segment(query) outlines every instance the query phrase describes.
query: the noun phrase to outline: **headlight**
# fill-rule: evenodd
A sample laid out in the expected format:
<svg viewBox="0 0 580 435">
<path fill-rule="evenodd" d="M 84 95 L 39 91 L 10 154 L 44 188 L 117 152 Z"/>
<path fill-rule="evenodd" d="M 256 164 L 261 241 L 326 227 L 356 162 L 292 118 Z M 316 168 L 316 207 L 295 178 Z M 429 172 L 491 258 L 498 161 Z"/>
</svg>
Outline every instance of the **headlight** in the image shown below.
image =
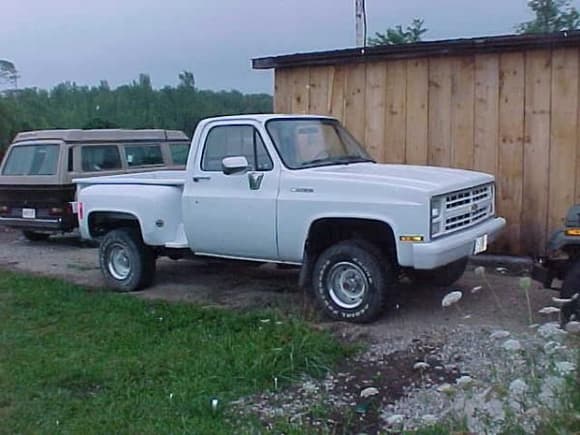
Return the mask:
<svg viewBox="0 0 580 435">
<path fill-rule="evenodd" d="M 441 205 L 442 203 L 440 198 L 434 198 L 431 202 L 431 217 L 433 220 L 438 218 L 441 214 Z"/>
</svg>

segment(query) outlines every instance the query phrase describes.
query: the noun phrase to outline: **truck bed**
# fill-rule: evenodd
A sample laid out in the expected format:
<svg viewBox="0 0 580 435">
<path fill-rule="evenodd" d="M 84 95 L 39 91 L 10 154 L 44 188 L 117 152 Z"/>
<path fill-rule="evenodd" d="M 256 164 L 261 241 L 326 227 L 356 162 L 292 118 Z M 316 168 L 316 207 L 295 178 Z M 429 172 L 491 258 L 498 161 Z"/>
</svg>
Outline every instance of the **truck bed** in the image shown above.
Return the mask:
<svg viewBox="0 0 580 435">
<path fill-rule="evenodd" d="M 108 176 L 75 179 L 72 181 L 81 187 L 86 185 L 103 184 L 128 184 L 151 185 L 159 185 L 182 186 L 185 184 L 186 170 L 164 170 L 162 171 L 158 171 L 138 173 Z"/>
</svg>

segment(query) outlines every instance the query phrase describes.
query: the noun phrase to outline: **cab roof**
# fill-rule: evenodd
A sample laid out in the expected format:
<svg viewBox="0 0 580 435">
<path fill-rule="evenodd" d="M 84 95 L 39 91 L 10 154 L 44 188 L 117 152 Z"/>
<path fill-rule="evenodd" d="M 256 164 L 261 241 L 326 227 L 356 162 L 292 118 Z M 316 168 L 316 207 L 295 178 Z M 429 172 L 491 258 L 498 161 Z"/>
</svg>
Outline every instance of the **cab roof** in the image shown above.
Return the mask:
<svg viewBox="0 0 580 435">
<path fill-rule="evenodd" d="M 60 140 L 73 143 L 78 142 L 98 142 L 121 141 L 132 142 L 155 141 L 189 141 L 187 135 L 181 131 L 175 130 L 151 129 L 141 129 L 137 130 L 129 129 L 96 129 L 92 130 L 70 129 L 56 129 L 52 130 L 43 130 L 29 131 L 18 133 L 14 139 L 13 143 L 28 141 L 47 140 Z"/>
</svg>

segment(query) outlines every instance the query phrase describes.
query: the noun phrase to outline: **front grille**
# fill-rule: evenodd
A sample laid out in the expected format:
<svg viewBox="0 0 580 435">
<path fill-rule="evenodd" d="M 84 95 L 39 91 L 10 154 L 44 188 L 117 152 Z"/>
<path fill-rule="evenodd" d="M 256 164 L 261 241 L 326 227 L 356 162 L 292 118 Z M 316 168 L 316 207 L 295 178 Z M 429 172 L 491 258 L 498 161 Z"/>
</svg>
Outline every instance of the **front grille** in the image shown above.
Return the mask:
<svg viewBox="0 0 580 435">
<path fill-rule="evenodd" d="M 438 216 L 432 218 L 432 236 L 437 237 L 464 229 L 477 224 L 494 215 L 494 187 L 492 183 L 454 192 L 434 198 L 435 203 L 439 204 L 440 210 Z"/>
</svg>

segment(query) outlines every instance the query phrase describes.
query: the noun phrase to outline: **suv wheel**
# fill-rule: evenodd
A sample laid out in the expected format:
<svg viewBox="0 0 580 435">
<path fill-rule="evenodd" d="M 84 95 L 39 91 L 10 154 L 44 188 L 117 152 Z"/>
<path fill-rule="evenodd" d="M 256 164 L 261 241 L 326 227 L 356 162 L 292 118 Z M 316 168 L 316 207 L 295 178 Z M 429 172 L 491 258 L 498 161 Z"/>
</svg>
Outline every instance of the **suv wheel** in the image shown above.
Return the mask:
<svg viewBox="0 0 580 435">
<path fill-rule="evenodd" d="M 577 259 L 571 264 L 566 273 L 561 287 L 560 294 L 563 299 L 573 299 L 571 303 L 565 304 L 562 308 L 562 322 L 566 323 L 571 320 L 580 321 L 580 259 Z"/>
</svg>

